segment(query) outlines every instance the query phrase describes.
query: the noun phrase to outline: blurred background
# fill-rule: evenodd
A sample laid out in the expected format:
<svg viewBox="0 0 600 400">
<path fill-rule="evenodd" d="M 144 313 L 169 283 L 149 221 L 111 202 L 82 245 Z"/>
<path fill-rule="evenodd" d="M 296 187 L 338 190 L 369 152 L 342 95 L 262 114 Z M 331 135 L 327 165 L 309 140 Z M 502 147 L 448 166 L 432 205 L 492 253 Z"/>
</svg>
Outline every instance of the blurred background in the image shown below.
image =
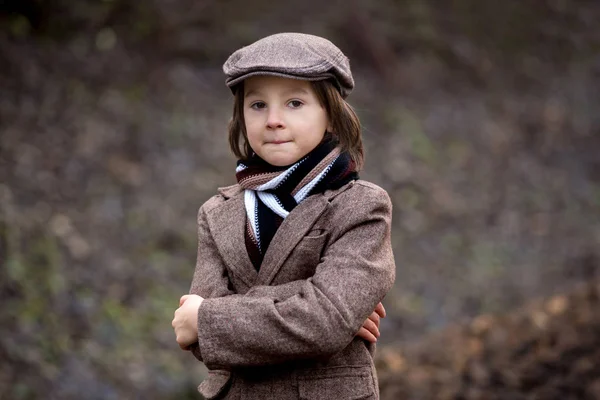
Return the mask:
<svg viewBox="0 0 600 400">
<path fill-rule="evenodd" d="M 387 189 L 394 203 L 393 242 L 397 266 L 397 283 L 384 302 L 389 315 L 383 322 L 378 357 L 383 399 L 600 399 L 600 318 L 597 313 L 600 271 L 600 3 L 595 0 L 452 1 L 396 0 L 303 1 L 299 2 L 179 0 L 1 0 L 0 15 L 0 399 L 193 399 L 206 371 L 191 355 L 178 349 L 170 323 L 180 296 L 188 291 L 195 263 L 197 210 L 219 187 L 234 183 L 235 160 L 228 150 L 226 129 L 233 101 L 220 67 L 231 52 L 273 32 L 294 31 L 324 36 L 339 46 L 350 59 L 357 86 L 349 99 L 363 122 L 367 164 L 361 176 Z"/>
</svg>

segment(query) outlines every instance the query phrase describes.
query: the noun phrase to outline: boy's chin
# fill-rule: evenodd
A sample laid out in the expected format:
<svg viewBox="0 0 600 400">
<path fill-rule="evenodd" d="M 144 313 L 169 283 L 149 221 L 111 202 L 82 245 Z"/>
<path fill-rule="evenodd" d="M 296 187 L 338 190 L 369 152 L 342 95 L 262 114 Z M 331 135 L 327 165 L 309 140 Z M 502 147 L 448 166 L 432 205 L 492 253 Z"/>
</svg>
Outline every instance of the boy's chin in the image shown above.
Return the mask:
<svg viewBox="0 0 600 400">
<path fill-rule="evenodd" d="M 296 157 L 291 155 L 287 156 L 279 155 L 267 155 L 261 158 L 271 165 L 277 167 L 284 167 L 292 165 L 301 159 L 301 157 Z"/>
<path fill-rule="evenodd" d="M 290 166 L 297 162 L 300 159 L 289 159 L 291 160 L 271 161 L 267 160 L 268 163 L 276 167 L 285 167 Z"/>
</svg>

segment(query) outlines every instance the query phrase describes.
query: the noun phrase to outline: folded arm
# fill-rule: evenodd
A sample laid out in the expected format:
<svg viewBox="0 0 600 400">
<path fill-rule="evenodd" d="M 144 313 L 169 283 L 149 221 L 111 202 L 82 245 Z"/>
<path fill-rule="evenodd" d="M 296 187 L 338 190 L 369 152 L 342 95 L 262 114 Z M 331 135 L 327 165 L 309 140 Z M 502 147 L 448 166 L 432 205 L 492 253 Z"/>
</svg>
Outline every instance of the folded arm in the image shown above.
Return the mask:
<svg viewBox="0 0 600 400">
<path fill-rule="evenodd" d="M 216 298 L 233 295 L 235 292 L 230 282 L 225 264 L 210 233 L 206 216 L 206 212 L 202 206 L 198 213 L 198 242 L 197 259 L 192 284 L 190 290 L 190 294 L 195 294 L 205 298 Z M 191 351 L 198 360 L 203 361 L 197 342 L 189 345 L 186 349 Z"/>
</svg>

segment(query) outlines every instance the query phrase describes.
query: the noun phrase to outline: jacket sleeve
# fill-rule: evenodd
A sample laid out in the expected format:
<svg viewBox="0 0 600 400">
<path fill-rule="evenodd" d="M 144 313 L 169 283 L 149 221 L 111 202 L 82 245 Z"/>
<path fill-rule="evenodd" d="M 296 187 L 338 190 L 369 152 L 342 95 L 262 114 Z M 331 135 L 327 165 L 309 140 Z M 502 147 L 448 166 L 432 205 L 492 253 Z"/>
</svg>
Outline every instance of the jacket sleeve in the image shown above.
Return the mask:
<svg viewBox="0 0 600 400">
<path fill-rule="evenodd" d="M 224 261 L 218 251 L 209 230 L 206 217 L 205 204 L 199 210 L 197 219 L 198 223 L 198 245 L 196 265 L 190 290 L 190 294 L 195 294 L 205 298 L 217 298 L 231 295 L 235 293 L 232 288 L 227 272 Z M 197 342 L 189 346 L 192 353 L 198 360 L 203 361 L 201 353 Z"/>
<path fill-rule="evenodd" d="M 199 345 L 204 361 L 208 368 L 226 368 L 279 363 L 291 360 L 327 357 L 339 352 L 349 344 L 370 313 L 391 287 L 395 277 L 395 266 L 390 241 L 391 203 L 386 191 L 369 187 L 359 196 L 350 196 L 337 202 L 335 223 L 340 226 L 326 249 L 314 275 L 305 281 L 297 281 L 271 288 L 257 288 L 255 293 L 207 299 L 200 306 L 198 315 Z M 277 291 L 293 291 L 278 301 Z"/>
</svg>

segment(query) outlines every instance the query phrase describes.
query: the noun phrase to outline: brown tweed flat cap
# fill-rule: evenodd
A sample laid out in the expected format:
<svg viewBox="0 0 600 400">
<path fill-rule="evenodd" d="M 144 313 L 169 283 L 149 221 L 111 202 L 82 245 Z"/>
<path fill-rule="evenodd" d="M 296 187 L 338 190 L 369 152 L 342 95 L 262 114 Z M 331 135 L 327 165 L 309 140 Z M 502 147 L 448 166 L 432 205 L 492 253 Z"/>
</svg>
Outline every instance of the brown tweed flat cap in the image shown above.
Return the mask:
<svg viewBox="0 0 600 400">
<path fill-rule="evenodd" d="M 313 35 L 298 33 L 280 33 L 266 37 L 236 51 L 227 60 L 223 66 L 223 70 L 227 76 L 226 83 L 233 92 L 235 86 L 248 77 L 258 75 L 270 75 L 314 81 L 318 80 L 331 79 L 344 98 L 349 95 L 354 86 L 348 58 L 329 40 Z"/>
</svg>

